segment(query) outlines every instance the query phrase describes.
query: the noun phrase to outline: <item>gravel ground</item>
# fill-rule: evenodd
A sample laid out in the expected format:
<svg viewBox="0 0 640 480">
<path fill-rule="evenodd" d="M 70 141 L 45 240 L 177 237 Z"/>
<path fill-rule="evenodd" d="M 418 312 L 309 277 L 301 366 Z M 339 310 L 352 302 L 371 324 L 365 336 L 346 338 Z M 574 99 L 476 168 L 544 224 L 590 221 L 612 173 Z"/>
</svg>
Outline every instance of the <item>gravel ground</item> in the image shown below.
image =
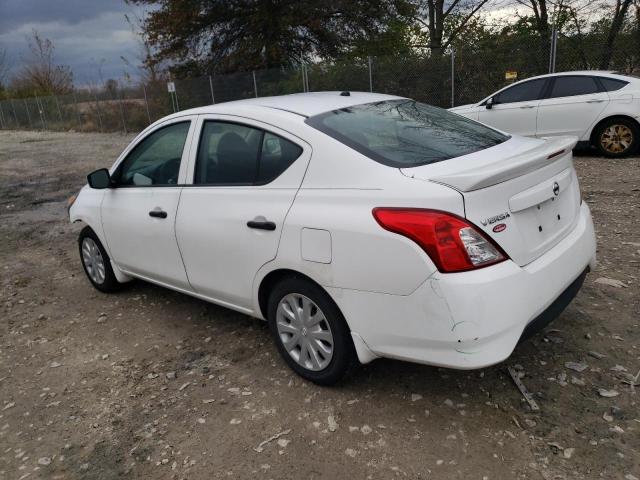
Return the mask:
<svg viewBox="0 0 640 480">
<path fill-rule="evenodd" d="M 152 478 L 156 479 L 267 478 L 555 479 L 568 478 L 640 479 L 640 414 L 637 394 L 640 364 L 640 214 L 640 159 L 609 160 L 589 155 L 575 157 L 584 197 L 592 208 L 598 235 L 599 267 L 590 273 L 579 296 L 551 326 L 517 348 L 506 363 L 479 371 L 461 372 L 380 359 L 360 369 L 338 388 L 320 388 L 293 375 L 279 358 L 263 322 L 141 281 L 114 296 L 95 292 L 81 270 L 76 241 L 78 227 L 67 223 L 64 200 L 84 183 L 85 174 L 99 166 L 108 166 L 132 137 L 96 134 L 0 131 L 0 479 L 79 479 Z M 506 366 L 516 366 L 541 409 L 533 413 L 510 378 Z"/>
</svg>

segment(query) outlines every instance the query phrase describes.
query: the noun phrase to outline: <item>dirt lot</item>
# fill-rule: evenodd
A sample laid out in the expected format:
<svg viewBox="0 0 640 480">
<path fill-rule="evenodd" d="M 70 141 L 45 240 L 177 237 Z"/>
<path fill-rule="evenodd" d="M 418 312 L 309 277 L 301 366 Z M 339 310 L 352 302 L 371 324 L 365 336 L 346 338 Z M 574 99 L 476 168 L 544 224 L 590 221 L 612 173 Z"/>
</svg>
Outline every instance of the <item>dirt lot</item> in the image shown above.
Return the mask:
<svg viewBox="0 0 640 480">
<path fill-rule="evenodd" d="M 320 388 L 295 377 L 279 358 L 263 322 L 139 281 L 118 295 L 104 295 L 92 289 L 81 268 L 76 243 L 78 228 L 67 223 L 64 200 L 82 186 L 86 172 L 110 164 L 131 137 L 116 135 L 0 131 L 0 479 L 79 479 L 151 478 L 155 479 L 270 478 L 552 479 L 561 478 L 640 479 L 640 413 L 637 395 L 640 365 L 640 158 L 612 161 L 585 154 L 575 158 L 585 199 L 592 208 L 598 234 L 599 267 L 589 275 L 578 297 L 551 327 L 520 346 L 506 363 L 480 371 L 461 372 L 384 360 L 374 361 L 336 388 Z M 507 373 L 508 364 L 522 370 L 524 383 L 534 394 L 541 411 L 532 412 Z M 619 280 L 617 287 L 595 282 L 602 278 Z M 276 434 L 282 434 L 257 450 L 258 445 Z"/>
</svg>

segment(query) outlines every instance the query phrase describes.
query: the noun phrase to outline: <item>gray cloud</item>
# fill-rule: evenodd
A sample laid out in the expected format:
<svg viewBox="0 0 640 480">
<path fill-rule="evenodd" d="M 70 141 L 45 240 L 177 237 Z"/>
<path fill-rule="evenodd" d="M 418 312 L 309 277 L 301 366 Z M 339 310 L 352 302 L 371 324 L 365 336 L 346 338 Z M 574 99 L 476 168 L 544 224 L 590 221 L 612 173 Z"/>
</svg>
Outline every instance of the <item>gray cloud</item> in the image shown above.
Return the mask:
<svg viewBox="0 0 640 480">
<path fill-rule="evenodd" d="M 0 48 L 7 48 L 14 72 L 29 59 L 28 38 L 34 29 L 54 42 L 56 63 L 68 65 L 72 68 L 76 84 L 82 85 L 99 82 L 98 64 L 102 66 L 102 74 L 104 78 L 122 78 L 125 68 L 132 76 L 137 76 L 137 72 L 124 64 L 120 57 L 124 56 L 134 63 L 139 52 L 139 47 L 136 37 L 125 20 L 124 15 L 136 11 L 122 0 L 67 0 L 59 2 L 43 0 L 0 0 Z"/>
</svg>

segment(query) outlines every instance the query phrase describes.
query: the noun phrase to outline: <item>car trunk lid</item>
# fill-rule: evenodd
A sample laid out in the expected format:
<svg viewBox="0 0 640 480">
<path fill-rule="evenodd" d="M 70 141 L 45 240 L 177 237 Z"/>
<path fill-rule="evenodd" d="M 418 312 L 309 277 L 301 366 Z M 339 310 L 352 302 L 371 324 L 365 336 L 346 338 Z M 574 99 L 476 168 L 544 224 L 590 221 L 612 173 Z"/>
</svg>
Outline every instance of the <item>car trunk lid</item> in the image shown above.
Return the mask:
<svg viewBox="0 0 640 480">
<path fill-rule="evenodd" d="M 466 217 L 499 245 L 521 267 L 533 261 L 554 246 L 572 230 L 577 220 L 580 203 L 580 193 L 571 153 L 577 139 L 571 137 L 563 137 L 545 141 L 515 137 L 501 145 L 468 155 L 430 165 L 401 169 L 403 174 L 412 178 L 440 183 L 455 189 L 463 195 Z"/>
</svg>

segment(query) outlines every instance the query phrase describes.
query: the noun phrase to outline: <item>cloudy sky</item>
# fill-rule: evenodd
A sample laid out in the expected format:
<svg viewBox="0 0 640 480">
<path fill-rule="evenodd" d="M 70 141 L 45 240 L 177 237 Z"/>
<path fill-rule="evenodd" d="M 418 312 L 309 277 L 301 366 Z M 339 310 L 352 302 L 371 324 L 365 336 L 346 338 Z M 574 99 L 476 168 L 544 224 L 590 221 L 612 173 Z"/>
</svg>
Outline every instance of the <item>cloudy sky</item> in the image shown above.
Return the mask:
<svg viewBox="0 0 640 480">
<path fill-rule="evenodd" d="M 125 19 L 125 13 L 141 14 L 140 10 L 127 4 L 122 0 L 0 0 L 0 49 L 5 48 L 8 53 L 13 70 L 18 69 L 29 57 L 28 42 L 27 38 L 35 28 L 42 36 L 50 39 L 54 42 L 56 63 L 68 65 L 73 69 L 75 82 L 80 85 L 99 82 L 98 65 L 102 65 L 103 78 L 121 78 L 126 67 L 120 57 L 122 55 L 134 61 L 139 52 L 139 47 L 136 39 Z M 132 68 L 128 68 L 131 74 L 135 74 Z"/>
</svg>

